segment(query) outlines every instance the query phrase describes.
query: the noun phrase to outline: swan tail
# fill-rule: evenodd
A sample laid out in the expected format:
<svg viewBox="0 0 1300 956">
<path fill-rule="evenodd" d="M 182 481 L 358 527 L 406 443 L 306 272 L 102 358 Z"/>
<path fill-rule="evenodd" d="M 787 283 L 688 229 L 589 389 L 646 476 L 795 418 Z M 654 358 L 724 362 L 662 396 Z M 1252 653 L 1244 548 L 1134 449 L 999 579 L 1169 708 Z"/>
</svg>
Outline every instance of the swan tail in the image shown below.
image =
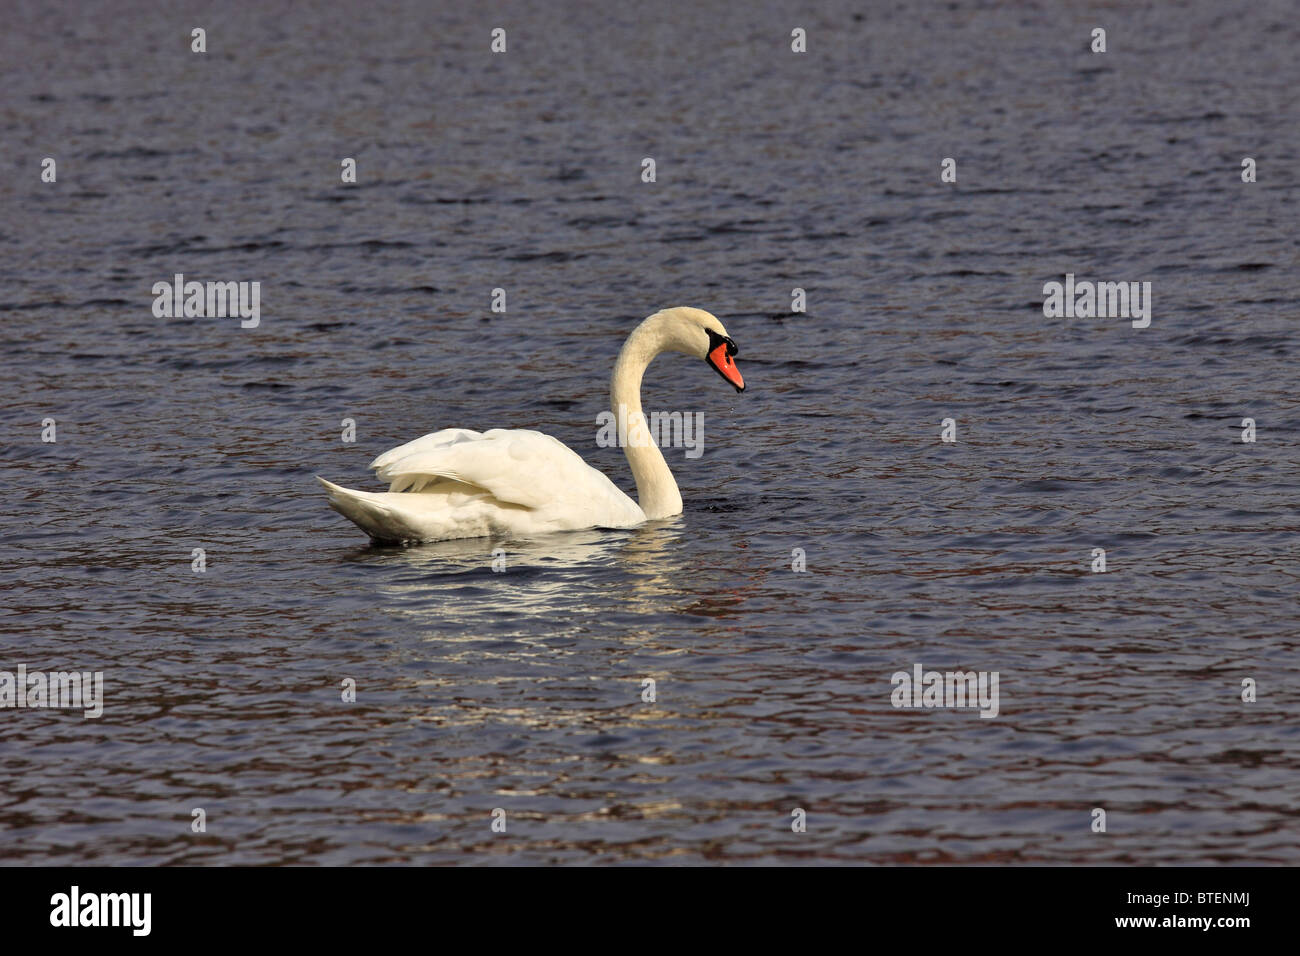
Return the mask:
<svg viewBox="0 0 1300 956">
<path fill-rule="evenodd" d="M 401 513 L 386 504 L 383 495 L 344 488 L 317 476 L 318 481 L 326 488 L 330 507 L 353 522 L 375 540 L 384 543 L 408 541 L 420 537 L 419 532 L 410 526 Z"/>
</svg>

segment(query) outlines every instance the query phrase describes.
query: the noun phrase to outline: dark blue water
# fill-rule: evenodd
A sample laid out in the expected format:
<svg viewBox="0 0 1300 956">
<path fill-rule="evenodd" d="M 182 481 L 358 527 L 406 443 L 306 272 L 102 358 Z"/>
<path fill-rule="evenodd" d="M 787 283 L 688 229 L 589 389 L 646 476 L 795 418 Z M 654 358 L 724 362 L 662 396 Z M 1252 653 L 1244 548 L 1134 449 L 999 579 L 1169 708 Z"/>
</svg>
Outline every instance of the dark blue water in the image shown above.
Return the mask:
<svg viewBox="0 0 1300 956">
<path fill-rule="evenodd" d="M 4 507 L 0 515 L 0 668 L 103 670 L 105 714 L 0 708 L 0 859 L 9 863 L 1239 863 L 1300 861 L 1297 345 L 1298 26 L 1290 3 L 1252 3 L 1248 15 L 1199 0 L 1082 9 L 1068 4 L 637 5 L 236 4 L 197 15 L 166 4 L 8 8 L 0 45 L 0 333 Z M 683 516 L 630 531 L 380 549 L 328 507 L 312 475 L 379 491 L 365 464 L 382 450 L 445 426 L 539 428 L 633 490 L 621 451 L 596 446 L 596 423 L 620 341 L 644 315 L 680 303 L 709 309 L 728 325 L 749 390 L 738 396 L 699 361 L 665 356 L 646 375 L 645 407 L 705 413 L 705 454 L 667 453 L 686 503 Z M 891 707 L 891 674 L 915 666 L 1000 674 L 1000 715 Z M 1152 322 L 1044 318 L 1042 286 L 1065 276 L 1152 283 Z M 151 286 L 180 272 L 190 279 L 261 282 L 261 325 L 225 318 L 155 318 Z M 340 183 L 341 158 L 357 158 L 358 183 Z M 789 52 L 793 27 L 808 30 L 808 54 Z M 1093 27 L 1108 29 L 1107 53 L 1088 50 Z M 207 29 L 207 54 L 189 52 L 193 27 Z M 507 53 L 488 52 L 495 26 L 507 28 Z M 942 158 L 957 159 L 957 183 L 940 182 Z M 792 288 L 807 290 L 807 313 L 790 313 Z M 57 183 L 40 182 L 43 157 L 57 159 Z M 1258 161 L 1258 182 L 1241 182 L 1242 157 Z M 642 158 L 656 159 L 657 182 L 640 182 Z M 958 442 L 940 442 L 940 420 L 952 417 Z"/>
</svg>

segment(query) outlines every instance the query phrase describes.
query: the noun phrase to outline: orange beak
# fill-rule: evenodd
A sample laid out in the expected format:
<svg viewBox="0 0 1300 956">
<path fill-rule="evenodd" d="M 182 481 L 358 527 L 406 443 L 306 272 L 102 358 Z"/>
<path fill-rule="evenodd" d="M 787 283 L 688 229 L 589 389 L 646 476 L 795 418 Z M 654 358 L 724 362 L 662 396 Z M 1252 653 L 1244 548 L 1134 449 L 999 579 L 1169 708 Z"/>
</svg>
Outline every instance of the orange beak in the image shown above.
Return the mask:
<svg viewBox="0 0 1300 956">
<path fill-rule="evenodd" d="M 709 352 L 707 356 L 707 362 L 739 392 L 743 392 L 745 388 L 744 380 L 733 358 L 737 350 L 736 346 L 730 339 L 722 338 Z"/>
</svg>

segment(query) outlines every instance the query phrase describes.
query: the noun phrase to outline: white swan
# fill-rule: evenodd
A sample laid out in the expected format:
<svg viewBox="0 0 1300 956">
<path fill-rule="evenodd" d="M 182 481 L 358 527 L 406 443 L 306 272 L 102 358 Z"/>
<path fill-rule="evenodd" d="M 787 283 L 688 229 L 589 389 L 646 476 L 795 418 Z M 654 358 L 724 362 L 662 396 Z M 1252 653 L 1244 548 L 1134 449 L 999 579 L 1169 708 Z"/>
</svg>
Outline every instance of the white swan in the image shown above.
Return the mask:
<svg viewBox="0 0 1300 956">
<path fill-rule="evenodd" d="M 682 307 L 660 311 L 641 322 L 624 343 L 613 369 L 610 404 L 637 488 L 639 505 L 557 439 L 532 430 L 496 429 L 484 432 L 453 428 L 435 432 L 384 453 L 369 465 L 390 485 L 388 492 L 374 493 L 346 489 L 317 477 L 329 492 L 329 505 L 380 542 L 435 541 L 493 535 L 511 536 L 600 527 L 623 528 L 682 513 L 682 497 L 660 450 L 649 438 L 641 408 L 640 387 L 644 371 L 658 354 L 672 350 L 703 359 L 740 392 L 746 387 L 733 358 L 738 350 L 719 320 L 704 310 Z"/>
</svg>

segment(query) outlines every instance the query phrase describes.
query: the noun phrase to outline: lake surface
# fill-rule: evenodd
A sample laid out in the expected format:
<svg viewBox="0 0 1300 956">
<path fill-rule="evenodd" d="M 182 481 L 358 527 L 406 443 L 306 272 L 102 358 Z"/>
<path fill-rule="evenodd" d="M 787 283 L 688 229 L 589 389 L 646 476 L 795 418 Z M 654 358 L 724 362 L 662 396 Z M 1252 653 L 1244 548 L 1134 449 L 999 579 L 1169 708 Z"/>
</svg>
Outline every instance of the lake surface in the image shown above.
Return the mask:
<svg viewBox="0 0 1300 956">
<path fill-rule="evenodd" d="M 1292 4 L 1257 2 L 1247 14 L 1196 1 L 1106 6 L 977 3 L 637 6 L 236 4 L 197 23 L 171 5 L 32 4 L 8 11 L 0 45 L 0 381 L 4 506 L 0 514 L 0 669 L 103 671 L 105 712 L 0 709 L 0 861 L 8 864 L 1293 863 L 1300 861 L 1297 308 L 1300 33 Z M 686 512 L 634 530 L 379 549 L 328 506 L 313 476 L 380 491 L 365 465 L 381 451 L 444 426 L 540 428 L 633 491 L 622 451 L 595 443 L 614 355 L 638 320 L 672 304 L 708 308 L 735 338 L 749 390 L 738 396 L 700 361 L 666 355 L 646 374 L 645 407 L 705 414 L 705 453 L 668 449 Z M 1000 713 L 892 707 L 892 674 L 924 670 L 998 672 Z M 1151 323 L 1043 316 L 1044 282 L 1151 281 Z M 154 316 L 152 285 L 186 279 L 261 282 L 261 321 Z M 357 184 L 340 183 L 342 158 L 357 159 Z M 206 28 L 207 54 L 189 52 L 193 27 Z M 808 53 L 791 53 L 792 28 L 807 29 Z M 1089 51 L 1095 26 L 1107 28 L 1107 53 Z M 507 53 L 488 50 L 496 26 L 507 28 Z M 1256 159 L 1258 182 L 1242 183 L 1242 158 Z"/>
</svg>

